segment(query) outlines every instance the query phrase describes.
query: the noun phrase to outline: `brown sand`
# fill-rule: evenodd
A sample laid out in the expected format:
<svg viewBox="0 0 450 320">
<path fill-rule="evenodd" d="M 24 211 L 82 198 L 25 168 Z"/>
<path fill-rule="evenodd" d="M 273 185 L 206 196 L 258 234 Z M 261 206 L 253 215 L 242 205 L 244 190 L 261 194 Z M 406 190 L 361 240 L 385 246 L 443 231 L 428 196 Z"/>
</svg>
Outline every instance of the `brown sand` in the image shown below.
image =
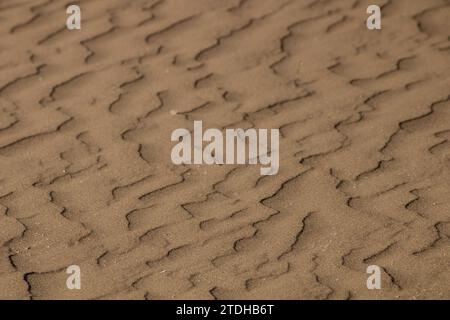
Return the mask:
<svg viewBox="0 0 450 320">
<path fill-rule="evenodd" d="M 82 11 L 82 31 L 68 31 L 65 26 L 67 0 L 2 0 L 0 4 L 0 299 L 144 299 L 237 299 L 258 298 L 289 299 L 450 299 L 450 1 L 446 0 L 152 0 L 79 0 Z M 170 133 L 177 128 L 192 128 L 193 120 L 203 120 L 205 127 L 281 128 L 281 165 L 279 175 L 260 177 L 259 166 L 174 166 L 170 159 Z M 382 31 L 369 31 L 365 25 L 368 4 L 382 5 Z M 373 264 L 382 267 L 382 290 L 366 289 L 366 267 Z M 74 263 L 82 269 L 82 290 L 66 289 L 66 268 Z"/>
</svg>

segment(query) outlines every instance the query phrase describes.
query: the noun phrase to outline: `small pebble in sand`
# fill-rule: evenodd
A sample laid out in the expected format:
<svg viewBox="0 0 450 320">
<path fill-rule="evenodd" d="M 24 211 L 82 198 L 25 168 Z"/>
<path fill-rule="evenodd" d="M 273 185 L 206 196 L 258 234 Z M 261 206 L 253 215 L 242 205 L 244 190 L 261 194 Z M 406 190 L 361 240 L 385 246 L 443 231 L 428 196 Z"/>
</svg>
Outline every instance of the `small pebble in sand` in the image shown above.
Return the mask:
<svg viewBox="0 0 450 320">
<path fill-rule="evenodd" d="M 176 115 L 179 113 L 175 110 L 170 110 L 170 114 L 172 115 Z"/>
</svg>

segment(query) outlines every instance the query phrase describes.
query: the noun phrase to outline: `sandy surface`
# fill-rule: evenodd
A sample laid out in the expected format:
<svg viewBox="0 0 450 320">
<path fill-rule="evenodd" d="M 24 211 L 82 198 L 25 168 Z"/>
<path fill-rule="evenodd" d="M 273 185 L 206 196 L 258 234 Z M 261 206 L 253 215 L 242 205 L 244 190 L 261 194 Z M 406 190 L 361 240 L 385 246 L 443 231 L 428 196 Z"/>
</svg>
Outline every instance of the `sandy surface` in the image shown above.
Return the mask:
<svg viewBox="0 0 450 320">
<path fill-rule="evenodd" d="M 2 0 L 0 10 L 0 298 L 7 299 L 185 299 L 236 299 L 259 298 L 290 299 L 450 299 L 450 0 L 241 0 L 81 0 L 82 31 L 66 30 L 66 0 Z M 170 160 L 172 130 L 183 127 L 192 129 L 194 120 L 203 120 L 205 128 L 280 128 L 281 166 L 278 175 L 261 177 L 257 165 L 174 166 Z M 369 31 L 365 25 L 368 4 L 382 5 L 382 31 Z M 81 267 L 82 290 L 67 290 L 65 269 L 73 263 Z M 366 289 L 366 267 L 375 264 L 382 268 L 382 290 Z"/>
</svg>

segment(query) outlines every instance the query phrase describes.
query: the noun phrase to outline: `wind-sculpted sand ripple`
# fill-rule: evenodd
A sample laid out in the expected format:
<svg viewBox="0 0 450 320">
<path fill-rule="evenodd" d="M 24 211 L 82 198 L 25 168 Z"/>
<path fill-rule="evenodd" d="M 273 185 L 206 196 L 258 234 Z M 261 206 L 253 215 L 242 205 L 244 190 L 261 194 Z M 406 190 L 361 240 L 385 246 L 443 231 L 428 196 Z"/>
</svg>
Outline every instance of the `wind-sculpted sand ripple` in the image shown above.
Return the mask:
<svg viewBox="0 0 450 320">
<path fill-rule="evenodd" d="M 192 299 L 376 299 L 450 299 L 450 50 L 450 0 L 411 1 L 407 0 L 374 0 L 383 10 L 383 30 L 371 31 L 365 27 L 367 0 L 228 0 L 198 1 L 176 0 L 138 0 L 78 1 L 83 13 L 82 30 L 69 31 L 65 27 L 66 12 L 63 2 L 42 0 L 22 1 L 0 1 L 0 299 Z M 260 176 L 258 167 L 247 165 L 174 165 L 171 160 L 171 132 L 177 128 L 192 130 L 195 119 L 212 128 L 272 128 L 280 130 L 280 169 L 276 176 Z M 368 290 L 366 268 L 373 263 L 382 269 L 382 290 Z M 78 265 L 82 271 L 82 290 L 66 289 L 67 266 Z"/>
</svg>

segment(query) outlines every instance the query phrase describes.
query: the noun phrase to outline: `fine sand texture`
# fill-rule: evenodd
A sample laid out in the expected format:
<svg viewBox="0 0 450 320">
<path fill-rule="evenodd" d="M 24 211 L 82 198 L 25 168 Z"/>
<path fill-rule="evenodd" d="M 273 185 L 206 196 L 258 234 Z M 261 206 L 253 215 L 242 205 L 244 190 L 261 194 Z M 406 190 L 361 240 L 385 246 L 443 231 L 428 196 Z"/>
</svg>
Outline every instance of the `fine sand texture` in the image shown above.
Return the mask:
<svg viewBox="0 0 450 320">
<path fill-rule="evenodd" d="M 82 11 L 82 30 L 66 29 L 68 0 L 0 0 L 0 299 L 450 299 L 450 0 L 76 0 Z M 260 176 L 260 165 L 174 165 L 171 160 L 171 132 L 178 128 L 193 129 L 193 121 L 202 119 L 204 128 L 263 128 L 280 130 L 280 170 L 276 176 Z M 382 7 L 382 30 L 368 30 L 366 9 L 371 3 Z M 68 290 L 66 268 L 72 264 L 81 267 L 81 290 Z M 368 290 L 366 268 L 375 264 L 381 269 L 381 290 Z"/>
</svg>

